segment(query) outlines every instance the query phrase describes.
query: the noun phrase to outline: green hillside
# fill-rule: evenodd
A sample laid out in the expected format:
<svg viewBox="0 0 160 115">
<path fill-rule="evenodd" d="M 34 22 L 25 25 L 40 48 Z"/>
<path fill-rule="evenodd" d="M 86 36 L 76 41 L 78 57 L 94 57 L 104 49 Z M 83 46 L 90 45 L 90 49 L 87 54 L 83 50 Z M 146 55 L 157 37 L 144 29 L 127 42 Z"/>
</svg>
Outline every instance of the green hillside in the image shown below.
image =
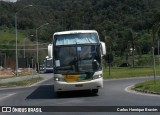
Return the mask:
<svg viewBox="0 0 160 115">
<path fill-rule="evenodd" d="M 124 56 L 128 53 L 130 48 L 134 47 L 136 55 L 147 54 L 151 53 L 152 32 L 152 28 L 156 23 L 160 22 L 160 0 L 21 0 L 16 3 L 12 3 L 0 2 L 0 26 L 4 26 L 10 28 L 14 28 L 15 17 L 14 17 L 16 12 L 18 12 L 17 18 L 19 34 L 23 32 L 25 36 L 33 35 L 32 41 L 35 41 L 35 29 L 46 23 L 50 24 L 38 30 L 38 36 L 40 41 L 49 43 L 52 41 L 52 37 L 54 32 L 67 30 L 88 29 L 93 29 L 98 31 L 101 40 L 106 42 L 108 46 L 107 48 L 112 49 L 112 53 L 117 56 Z M 3 38 L 7 39 L 11 39 L 13 37 L 7 33 L 9 35 L 2 35 L 1 42 Z M 31 4 L 32 4 L 32 7 L 28 7 L 24 9 L 23 8 Z M 18 39 L 21 39 L 21 35 L 19 35 Z M 156 42 L 155 46 L 157 50 Z M 9 32 L 12 34 L 14 32 Z"/>
<path fill-rule="evenodd" d="M 0 29 L 0 43 L 7 43 L 14 42 L 16 39 L 15 34 L 15 30 L 14 29 L 2 28 L 4 29 Z M 18 38 L 18 41 L 24 40 L 23 39 L 25 36 L 21 33 L 23 32 L 19 32 L 18 35 L 17 40 Z"/>
</svg>

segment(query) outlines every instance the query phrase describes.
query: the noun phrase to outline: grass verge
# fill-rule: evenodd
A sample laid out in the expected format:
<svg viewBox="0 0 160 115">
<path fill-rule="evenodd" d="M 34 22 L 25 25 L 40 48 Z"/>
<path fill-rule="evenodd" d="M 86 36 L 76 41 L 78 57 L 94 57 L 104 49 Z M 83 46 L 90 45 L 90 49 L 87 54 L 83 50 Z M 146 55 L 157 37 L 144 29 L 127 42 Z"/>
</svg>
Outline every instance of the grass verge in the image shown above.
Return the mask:
<svg viewBox="0 0 160 115">
<path fill-rule="evenodd" d="M 38 78 L 34 78 L 27 80 L 20 81 L 14 82 L 4 83 L 0 83 L 0 87 L 7 86 L 7 87 L 14 86 L 26 86 L 31 85 L 44 79 L 40 77 L 36 77 Z"/>
<path fill-rule="evenodd" d="M 156 80 L 155 84 L 153 80 L 149 80 L 151 81 L 147 81 L 145 82 L 139 83 L 132 87 L 132 89 L 140 92 L 148 93 L 159 94 L 160 96 L 160 80 Z"/>
<path fill-rule="evenodd" d="M 103 71 L 104 80 L 105 79 L 110 79 L 117 78 L 115 79 L 122 78 L 127 78 L 136 77 L 149 76 L 153 76 L 153 68 L 149 67 L 139 67 L 133 68 L 127 67 L 129 68 L 125 67 L 127 68 L 123 67 L 118 67 L 116 68 L 111 68 L 110 77 L 109 74 L 109 70 L 108 68 L 104 68 Z M 160 67 L 156 67 L 156 72 L 157 76 L 160 75 Z"/>
</svg>

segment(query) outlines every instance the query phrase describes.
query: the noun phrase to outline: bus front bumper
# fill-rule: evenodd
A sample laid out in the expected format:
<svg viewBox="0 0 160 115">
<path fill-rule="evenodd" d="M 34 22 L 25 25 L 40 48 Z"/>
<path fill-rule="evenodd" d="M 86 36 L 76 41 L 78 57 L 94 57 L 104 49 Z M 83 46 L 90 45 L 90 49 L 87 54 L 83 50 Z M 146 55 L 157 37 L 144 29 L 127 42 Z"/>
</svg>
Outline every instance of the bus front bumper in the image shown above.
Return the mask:
<svg viewBox="0 0 160 115">
<path fill-rule="evenodd" d="M 82 82 L 70 82 L 58 81 L 54 81 L 54 91 L 56 92 L 63 91 L 67 91 L 82 90 L 89 90 L 103 88 L 103 78 L 102 77 L 100 78 L 88 81 Z"/>
</svg>

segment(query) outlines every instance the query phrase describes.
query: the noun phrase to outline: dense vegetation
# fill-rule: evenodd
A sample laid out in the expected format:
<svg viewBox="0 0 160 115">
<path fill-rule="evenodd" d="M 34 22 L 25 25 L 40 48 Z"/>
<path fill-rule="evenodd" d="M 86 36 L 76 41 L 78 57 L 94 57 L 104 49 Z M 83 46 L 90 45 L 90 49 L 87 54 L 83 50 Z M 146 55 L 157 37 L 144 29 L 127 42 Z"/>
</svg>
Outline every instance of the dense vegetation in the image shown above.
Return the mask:
<svg viewBox="0 0 160 115">
<path fill-rule="evenodd" d="M 113 55 L 120 56 L 128 55 L 130 48 L 134 48 L 136 53 L 140 55 L 143 54 L 147 54 L 151 51 L 152 33 L 152 26 L 158 22 L 160 22 L 160 0 L 22 0 L 16 3 L 12 3 L 0 2 L 0 26 L 3 27 L 14 28 L 14 16 L 16 12 L 28 5 L 32 3 L 33 7 L 29 7 L 18 13 L 18 30 L 25 30 L 26 36 L 35 35 L 35 29 L 41 25 L 48 22 L 50 24 L 39 31 L 39 40 L 46 42 L 51 42 L 53 33 L 57 31 L 69 30 L 84 29 L 94 29 L 98 31 L 100 35 L 100 40 L 107 42 L 108 51 L 111 47 Z M 34 41 L 35 39 L 31 39 Z"/>
</svg>

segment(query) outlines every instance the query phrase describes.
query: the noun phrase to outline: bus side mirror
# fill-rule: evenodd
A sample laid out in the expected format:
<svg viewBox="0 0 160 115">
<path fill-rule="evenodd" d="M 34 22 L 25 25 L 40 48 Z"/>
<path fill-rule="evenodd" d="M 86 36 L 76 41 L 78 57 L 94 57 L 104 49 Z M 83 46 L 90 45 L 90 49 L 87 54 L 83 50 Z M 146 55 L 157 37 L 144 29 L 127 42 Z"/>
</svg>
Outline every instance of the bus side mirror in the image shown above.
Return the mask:
<svg viewBox="0 0 160 115">
<path fill-rule="evenodd" d="M 101 52 L 102 56 L 106 55 L 106 46 L 104 42 L 101 42 Z"/>
<path fill-rule="evenodd" d="M 53 57 L 52 53 L 53 49 L 53 45 L 51 44 L 49 44 L 48 47 L 48 54 L 49 58 L 52 58 Z"/>
</svg>

